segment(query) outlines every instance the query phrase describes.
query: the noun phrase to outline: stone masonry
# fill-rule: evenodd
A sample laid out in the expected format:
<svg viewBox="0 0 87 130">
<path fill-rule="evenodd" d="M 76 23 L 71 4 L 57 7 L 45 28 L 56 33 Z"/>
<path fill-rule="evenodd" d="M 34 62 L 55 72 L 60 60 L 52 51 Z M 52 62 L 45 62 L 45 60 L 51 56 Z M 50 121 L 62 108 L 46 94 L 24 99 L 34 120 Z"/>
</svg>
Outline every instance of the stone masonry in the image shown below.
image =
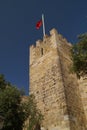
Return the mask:
<svg viewBox="0 0 87 130">
<path fill-rule="evenodd" d="M 36 99 L 38 108 L 39 108 L 44 116 L 44 119 L 42 125 L 42 130 L 87 130 L 87 89 L 85 90 L 85 86 L 87 88 L 87 78 L 85 81 L 84 90 L 82 91 L 85 91 L 85 96 L 82 96 L 81 89 L 82 86 L 80 84 L 81 81 L 78 81 L 76 75 L 70 73 L 70 67 L 72 63 L 70 56 L 70 50 L 72 46 L 70 43 L 68 43 L 66 39 L 61 36 L 63 35 L 58 34 L 56 30 L 52 29 L 50 32 L 50 36 L 46 35 L 43 39 L 43 40 L 44 41 L 40 40 L 37 41 L 35 46 L 33 45 L 30 46 L 30 58 L 29 67 L 30 71 L 29 75 L 30 79 L 30 86 L 29 90 L 30 94 L 34 94 Z M 82 99 L 84 98 L 85 100 Z"/>
</svg>

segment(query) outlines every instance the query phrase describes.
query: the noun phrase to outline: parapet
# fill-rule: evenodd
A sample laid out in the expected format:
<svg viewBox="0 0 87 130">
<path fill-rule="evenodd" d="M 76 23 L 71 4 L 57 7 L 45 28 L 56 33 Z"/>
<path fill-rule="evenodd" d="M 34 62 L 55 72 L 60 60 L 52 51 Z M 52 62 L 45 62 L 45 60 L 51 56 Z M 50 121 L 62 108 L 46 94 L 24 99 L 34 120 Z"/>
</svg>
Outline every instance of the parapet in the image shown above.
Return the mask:
<svg viewBox="0 0 87 130">
<path fill-rule="evenodd" d="M 51 36 L 59 33 L 57 31 L 54 27 L 50 32 L 50 34 Z"/>
<path fill-rule="evenodd" d="M 62 46 L 60 47 L 65 46 L 66 46 L 66 48 L 70 46 L 71 44 L 70 45 L 64 37 L 63 39 L 63 37 L 60 33 L 59 35 L 57 31 L 54 27 L 50 32 L 50 33 L 49 37 L 48 35 L 45 35 L 43 38 L 43 40 L 37 40 L 35 45 L 31 45 L 30 48 L 30 64 L 31 64 L 38 59 L 47 53 L 51 50 L 53 49 L 51 48 L 57 48 L 58 46 Z"/>
<path fill-rule="evenodd" d="M 42 42 L 42 40 L 37 40 L 36 43 L 36 47 L 37 47 L 41 46 Z"/>
</svg>

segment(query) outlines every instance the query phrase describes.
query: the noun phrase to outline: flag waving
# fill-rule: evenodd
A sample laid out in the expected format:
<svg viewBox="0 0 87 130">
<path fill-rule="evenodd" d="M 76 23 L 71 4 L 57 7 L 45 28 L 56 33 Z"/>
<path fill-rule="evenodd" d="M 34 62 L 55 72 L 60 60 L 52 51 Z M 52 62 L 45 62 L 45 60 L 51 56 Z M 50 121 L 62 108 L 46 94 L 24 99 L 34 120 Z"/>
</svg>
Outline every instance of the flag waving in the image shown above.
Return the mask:
<svg viewBox="0 0 87 130">
<path fill-rule="evenodd" d="M 36 29 L 39 29 L 42 25 L 42 19 L 40 20 L 36 23 Z"/>
<path fill-rule="evenodd" d="M 44 19 L 44 15 L 42 13 L 42 19 L 37 22 L 36 25 L 36 29 L 39 29 L 43 24 L 43 36 L 45 36 L 45 28 Z"/>
</svg>

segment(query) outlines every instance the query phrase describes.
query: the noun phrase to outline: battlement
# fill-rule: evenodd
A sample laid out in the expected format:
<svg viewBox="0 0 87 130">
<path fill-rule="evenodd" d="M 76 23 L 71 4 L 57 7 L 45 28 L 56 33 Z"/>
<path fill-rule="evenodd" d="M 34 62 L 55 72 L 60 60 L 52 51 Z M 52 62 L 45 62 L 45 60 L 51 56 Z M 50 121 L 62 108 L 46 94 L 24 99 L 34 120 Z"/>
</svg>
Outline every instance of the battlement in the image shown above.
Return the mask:
<svg viewBox="0 0 87 130">
<path fill-rule="evenodd" d="M 37 60 L 41 57 L 48 53 L 49 52 L 51 51 L 49 50 L 56 49 L 59 45 L 60 47 L 62 43 L 63 44 L 62 47 L 65 46 L 70 47 L 71 46 L 70 42 L 69 44 L 65 38 L 63 38 L 63 37 L 60 33 L 59 35 L 56 29 L 52 29 L 50 32 L 50 33 L 49 37 L 47 34 L 43 39 L 44 40 L 37 40 L 35 45 L 31 45 L 30 48 L 30 64 L 31 64 Z"/>
</svg>

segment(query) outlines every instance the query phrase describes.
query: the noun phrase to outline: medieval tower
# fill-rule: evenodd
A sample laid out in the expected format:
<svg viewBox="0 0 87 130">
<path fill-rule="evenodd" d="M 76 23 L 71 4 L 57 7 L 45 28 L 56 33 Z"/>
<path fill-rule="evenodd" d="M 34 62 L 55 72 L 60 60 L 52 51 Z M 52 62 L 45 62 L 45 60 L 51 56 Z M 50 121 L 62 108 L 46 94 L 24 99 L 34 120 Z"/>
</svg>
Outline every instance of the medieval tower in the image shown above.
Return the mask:
<svg viewBox="0 0 87 130">
<path fill-rule="evenodd" d="M 56 30 L 52 29 L 50 32 L 50 36 L 46 35 L 43 39 L 43 41 L 39 40 L 36 42 L 36 46 L 32 45 L 30 47 L 30 67 L 29 65 L 30 71 L 29 75 L 30 79 L 30 89 L 29 87 L 30 93 L 34 94 L 36 99 L 38 108 L 39 108 L 44 116 L 44 119 L 41 127 L 42 127 L 43 130 L 86 130 L 87 124 L 86 120 L 87 116 L 87 101 L 85 105 L 84 103 L 84 102 L 81 97 L 81 92 L 80 94 L 81 89 L 79 88 L 79 84 L 81 81 L 78 82 L 76 75 L 70 73 L 70 66 L 72 63 L 70 56 L 70 50 L 72 46 L 70 43 L 68 43 L 66 39 L 61 36 L 63 35 L 58 34 Z M 87 96 L 86 94 L 86 98 L 87 100 Z M 85 110 L 84 107 L 84 105 L 85 106 Z"/>
</svg>

